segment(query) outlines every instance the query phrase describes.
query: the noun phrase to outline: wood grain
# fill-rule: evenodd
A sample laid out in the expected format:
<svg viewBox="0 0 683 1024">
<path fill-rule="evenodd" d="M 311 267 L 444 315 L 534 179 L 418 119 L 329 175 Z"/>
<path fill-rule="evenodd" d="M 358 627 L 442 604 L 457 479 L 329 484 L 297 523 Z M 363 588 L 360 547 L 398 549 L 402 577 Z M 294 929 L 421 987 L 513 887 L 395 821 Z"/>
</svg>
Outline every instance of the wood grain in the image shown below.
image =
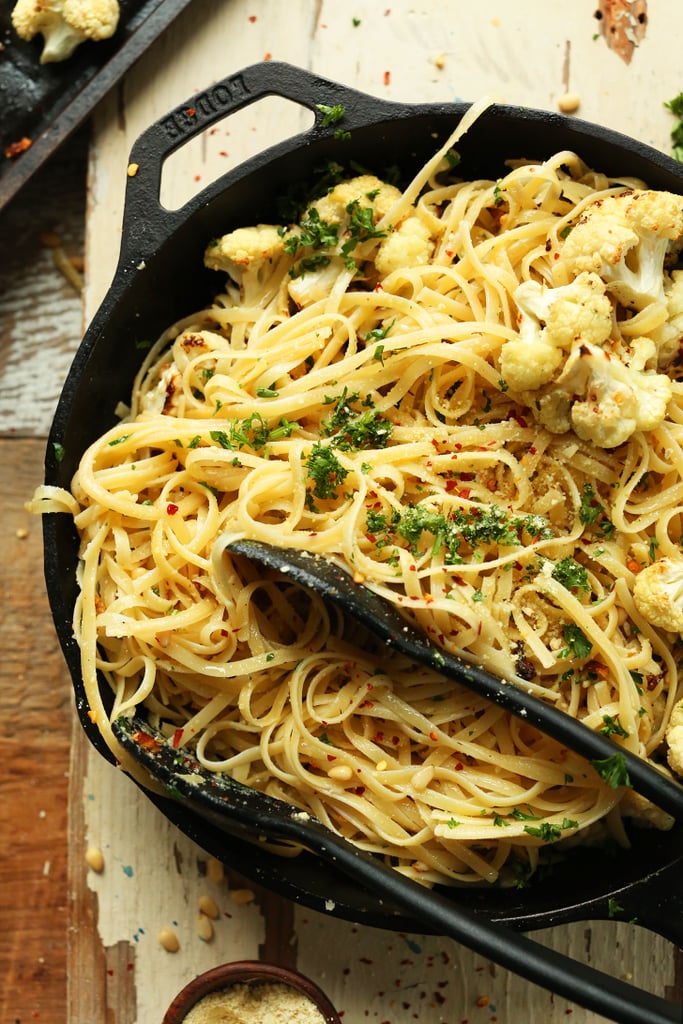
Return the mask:
<svg viewBox="0 0 683 1024">
<path fill-rule="evenodd" d="M 0 781 L 0 835 L 3 840 L 0 855 L 0 958 L 3 982 L 0 986 L 0 1021 L 39 1019 L 58 1022 L 64 1019 L 66 972 L 67 900 L 67 777 L 72 715 L 71 690 L 65 678 L 40 571 L 42 549 L 40 521 L 24 512 L 24 504 L 42 477 L 43 441 L 34 439 L 0 441 L 0 457 L 3 468 L 2 524 L 4 537 L 0 584 L 4 642 L 0 667 L 1 710 L 0 731 L 4 769 Z"/>
</svg>

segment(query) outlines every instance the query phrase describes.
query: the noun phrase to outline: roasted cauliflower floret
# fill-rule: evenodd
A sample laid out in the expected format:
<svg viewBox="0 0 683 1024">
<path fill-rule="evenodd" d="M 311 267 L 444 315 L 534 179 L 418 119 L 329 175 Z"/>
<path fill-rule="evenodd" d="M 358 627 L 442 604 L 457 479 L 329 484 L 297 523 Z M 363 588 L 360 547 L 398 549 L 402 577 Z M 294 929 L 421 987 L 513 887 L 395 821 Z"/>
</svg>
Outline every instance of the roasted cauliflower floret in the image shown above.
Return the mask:
<svg viewBox="0 0 683 1024">
<path fill-rule="evenodd" d="M 509 387 L 521 391 L 534 390 L 550 382 L 574 342 L 581 339 L 599 346 L 609 337 L 612 325 L 612 306 L 605 293 L 605 286 L 596 274 L 584 272 L 567 285 L 551 289 L 533 280 L 522 282 L 512 295 L 518 309 L 519 337 L 505 342 L 501 349 L 500 360 L 501 375 Z"/>
<path fill-rule="evenodd" d="M 666 320 L 652 335 L 657 347 L 657 361 L 659 367 L 667 367 L 678 359 L 683 353 L 683 271 L 673 270 L 670 276 L 670 280 L 665 287 L 665 296 L 667 311 Z"/>
<path fill-rule="evenodd" d="M 19 37 L 30 42 L 38 34 L 43 36 L 44 44 L 40 59 L 41 64 L 67 60 L 79 45 L 87 40 L 99 41 L 112 37 L 118 25 L 120 10 L 118 0 L 18 0 L 11 13 L 12 24 Z"/>
<path fill-rule="evenodd" d="M 391 273 L 401 269 L 424 265 L 428 263 L 434 251 L 434 241 L 427 225 L 416 216 L 410 215 L 402 223 L 381 242 L 374 260 L 376 270 L 382 279 Z"/>
<path fill-rule="evenodd" d="M 581 344 L 568 361 L 559 383 L 582 396 L 580 400 L 572 402 L 571 419 L 573 430 L 581 439 L 593 441 L 597 446 L 607 448 L 615 447 L 627 440 L 636 430 L 652 430 L 664 420 L 671 395 L 671 381 L 666 375 L 645 372 L 596 347 Z"/>
<path fill-rule="evenodd" d="M 333 290 L 338 283 L 341 275 L 347 274 L 346 283 L 351 275 L 345 265 L 344 260 L 340 255 L 325 257 L 315 266 L 301 266 L 295 267 L 287 286 L 288 293 L 298 308 L 301 309 L 330 296 Z"/>
<path fill-rule="evenodd" d="M 604 448 L 611 448 L 623 444 L 636 430 L 651 430 L 663 422 L 672 391 L 670 379 L 666 375 L 645 371 L 643 367 L 654 347 L 648 339 L 638 339 L 629 363 L 597 346 L 581 342 L 573 348 L 561 373 L 553 384 L 540 392 L 528 396 L 530 405 L 538 421 L 552 433 L 563 433 L 571 429 L 582 439 Z"/>
<path fill-rule="evenodd" d="M 662 557 L 643 569 L 636 577 L 633 593 L 634 601 L 639 612 L 648 622 L 657 627 L 671 632 L 683 634 L 683 560 L 675 560 L 669 557 Z"/>
<path fill-rule="evenodd" d="M 620 194 L 597 199 L 589 205 L 566 239 L 560 253 L 560 262 L 573 275 L 587 271 L 597 273 L 605 283 L 609 292 L 623 305 L 639 310 L 651 303 L 665 303 L 665 259 L 669 250 L 677 248 L 683 233 L 683 198 L 665 191 L 631 190 Z"/>
<path fill-rule="evenodd" d="M 372 208 L 374 222 L 377 223 L 391 208 L 402 195 L 397 188 L 382 181 L 375 176 L 366 174 L 358 176 L 338 184 L 322 197 L 312 203 L 310 208 L 316 210 L 321 220 L 341 227 L 339 234 L 340 242 L 343 229 L 347 227 L 350 215 L 349 206 L 359 205 Z"/>
<path fill-rule="evenodd" d="M 237 288 L 238 295 L 232 294 L 233 299 L 247 305 L 268 306 L 282 288 L 282 274 L 277 273 L 281 260 L 290 258 L 285 255 L 283 232 L 278 226 L 266 224 L 254 226 L 239 228 L 210 242 L 205 251 L 204 262 L 208 268 L 225 272 Z"/>
<path fill-rule="evenodd" d="M 667 758 L 671 770 L 678 775 L 683 777 L 683 702 L 679 702 L 674 708 L 666 731 L 666 740 L 668 745 Z"/>
</svg>

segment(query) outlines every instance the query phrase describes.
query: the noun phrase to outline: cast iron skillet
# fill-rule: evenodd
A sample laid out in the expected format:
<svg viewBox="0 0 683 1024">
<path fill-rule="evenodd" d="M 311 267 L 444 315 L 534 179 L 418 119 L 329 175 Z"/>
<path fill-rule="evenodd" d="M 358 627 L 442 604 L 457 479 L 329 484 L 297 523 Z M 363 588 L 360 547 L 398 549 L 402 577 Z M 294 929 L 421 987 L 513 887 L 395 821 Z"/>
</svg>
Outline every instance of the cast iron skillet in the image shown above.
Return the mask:
<svg viewBox="0 0 683 1024">
<path fill-rule="evenodd" d="M 128 179 L 120 258 L 113 282 L 77 353 L 57 407 L 46 451 L 46 482 L 67 487 L 85 448 L 115 421 L 116 403 L 127 398 L 141 359 L 140 342 L 155 338 L 175 319 L 207 304 L 221 285 L 216 274 L 202 267 L 206 241 L 239 225 L 277 219 L 275 200 L 305 182 L 315 182 L 330 159 L 381 174 L 398 165 L 406 182 L 435 151 L 466 111 L 468 104 L 401 104 L 379 101 L 289 65 L 267 62 L 247 68 L 197 95 L 152 126 L 137 140 L 129 159 L 140 166 L 137 175 Z M 573 920 L 617 917 L 638 922 L 683 947 L 683 822 L 668 833 L 634 831 L 630 851 L 577 853 L 524 890 L 448 890 L 447 897 L 488 918 L 526 931 Z M 683 167 L 665 155 L 607 129 L 547 112 L 496 105 L 484 113 L 458 145 L 463 177 L 501 177 L 505 158 L 542 159 L 560 150 L 575 150 L 587 163 L 613 176 L 638 176 L 653 187 L 683 193 Z M 173 823 L 206 850 L 249 878 L 309 907 L 350 920 L 395 930 L 424 931 L 413 919 L 351 883 L 309 854 L 282 859 L 237 833 L 226 842 L 225 832 L 168 797 L 149 797 Z M 314 112 L 314 127 L 252 158 L 200 192 L 179 211 L 164 210 L 158 201 L 162 163 L 171 152 L 228 114 L 270 94 L 284 97 Z M 89 717 L 81 678 L 79 652 L 72 633 L 72 615 L 76 596 L 77 538 L 69 516 L 44 516 L 45 575 L 55 626 L 73 681 L 79 718 L 90 741 L 105 758 L 113 759 Z M 342 123 L 326 127 L 319 105 L 345 107 Z M 340 127 L 351 137 L 335 138 Z"/>
</svg>

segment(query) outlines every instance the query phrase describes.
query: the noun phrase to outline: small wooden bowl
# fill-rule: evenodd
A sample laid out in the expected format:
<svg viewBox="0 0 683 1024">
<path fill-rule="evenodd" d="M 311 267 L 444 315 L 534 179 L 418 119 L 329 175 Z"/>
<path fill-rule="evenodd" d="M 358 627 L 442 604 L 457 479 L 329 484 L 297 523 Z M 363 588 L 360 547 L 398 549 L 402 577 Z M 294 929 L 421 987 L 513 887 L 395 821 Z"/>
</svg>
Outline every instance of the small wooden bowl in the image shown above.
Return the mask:
<svg viewBox="0 0 683 1024">
<path fill-rule="evenodd" d="M 192 1008 L 205 996 L 227 988 L 233 985 L 252 982 L 267 983 L 277 983 L 288 986 L 307 997 L 318 1009 L 326 1024 L 341 1024 L 340 1017 L 326 995 L 313 981 L 293 970 L 278 966 L 257 961 L 238 961 L 221 965 L 201 974 L 188 983 L 178 994 L 168 1008 L 161 1024 L 182 1024 Z"/>
</svg>

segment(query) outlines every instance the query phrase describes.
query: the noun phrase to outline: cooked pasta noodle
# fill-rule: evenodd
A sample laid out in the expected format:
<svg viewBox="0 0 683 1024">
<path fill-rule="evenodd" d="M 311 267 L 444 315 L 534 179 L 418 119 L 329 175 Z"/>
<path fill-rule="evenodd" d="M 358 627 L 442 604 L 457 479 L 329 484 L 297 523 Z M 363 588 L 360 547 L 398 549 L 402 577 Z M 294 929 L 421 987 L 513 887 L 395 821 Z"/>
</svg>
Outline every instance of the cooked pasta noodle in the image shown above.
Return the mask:
<svg viewBox="0 0 683 1024">
<path fill-rule="evenodd" d="M 607 178 L 567 151 L 540 163 L 514 162 L 501 180 L 457 181 L 448 173 L 447 145 L 412 183 L 380 208 L 375 192 L 359 205 L 375 212 L 345 251 L 298 263 L 321 249 L 286 247 L 226 285 L 213 304 L 170 328 L 151 349 L 135 383 L 129 412 L 84 453 L 69 495 L 42 491 L 36 506 L 71 511 L 81 538 L 80 592 L 74 618 L 91 715 L 120 758 L 110 722 L 142 705 L 176 747 L 191 749 L 203 765 L 304 808 L 359 845 L 428 883 L 507 882 L 530 875 L 547 843 L 621 838 L 623 817 L 640 816 L 666 828 L 671 822 L 549 738 L 475 695 L 387 650 L 311 592 L 229 555 L 230 540 L 249 538 L 326 555 L 406 613 L 439 645 L 533 692 L 643 757 L 658 754 L 679 689 L 676 644 L 641 616 L 631 594 L 638 568 L 680 547 L 683 521 L 683 388 L 674 379 L 666 420 L 649 432 L 637 431 L 616 449 L 544 428 L 501 376 L 500 348 L 518 337 L 519 313 L 512 295 L 525 280 L 557 288 L 568 280 L 556 258 L 567 232 L 591 202 L 642 184 Z M 627 335 L 630 321 L 614 312 L 612 342 Z M 112 688 L 114 706 L 108 711 L 97 674 Z M 394 263 L 379 274 L 380 251 Z M 291 226 L 279 236 L 298 238 Z"/>
</svg>

